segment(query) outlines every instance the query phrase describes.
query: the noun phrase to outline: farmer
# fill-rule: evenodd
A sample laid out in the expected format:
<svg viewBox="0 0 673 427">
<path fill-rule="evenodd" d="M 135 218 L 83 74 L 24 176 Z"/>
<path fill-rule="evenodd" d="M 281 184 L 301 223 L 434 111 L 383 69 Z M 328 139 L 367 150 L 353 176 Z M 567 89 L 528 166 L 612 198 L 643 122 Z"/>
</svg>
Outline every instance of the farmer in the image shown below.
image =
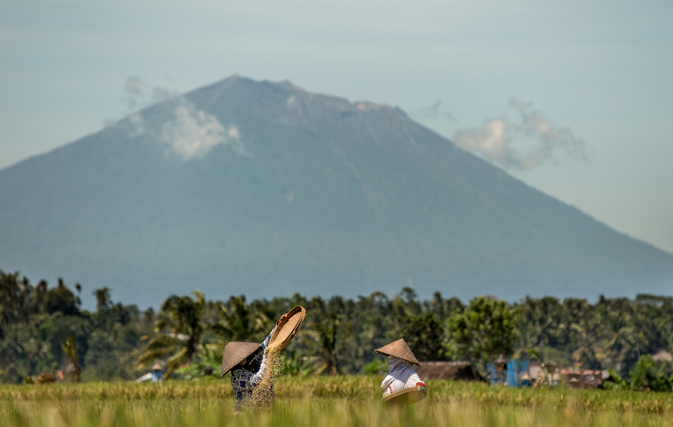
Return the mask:
<svg viewBox="0 0 673 427">
<path fill-rule="evenodd" d="M 380 348 L 375 350 L 378 353 L 387 356 L 388 362 L 388 372 L 381 385 L 384 399 L 387 395 L 407 389 L 427 390 L 425 383 L 420 378 L 411 365 L 421 366 L 419 362 L 416 358 L 404 339 L 400 339 Z"/>
<path fill-rule="evenodd" d="M 246 342 L 230 342 L 225 347 L 223 357 L 221 376 L 231 371 L 231 384 L 235 393 L 236 403 L 235 414 L 242 413 L 247 407 L 267 407 L 273 405 L 275 398 L 272 378 L 267 379 L 268 383 L 264 389 L 258 389 L 256 397 L 252 394 L 262 383 L 266 375 L 271 375 L 267 362 L 267 349 L 270 339 L 277 327 L 287 315 L 283 315 L 266 338 L 261 344 Z"/>
<path fill-rule="evenodd" d="M 135 382 L 137 383 L 149 381 L 153 382 L 157 382 L 159 383 L 163 381 L 163 368 L 160 364 L 156 363 L 152 367 L 152 372 L 146 374 L 138 378 Z"/>
<path fill-rule="evenodd" d="M 161 365 L 157 363 L 152 367 L 153 372 L 152 373 L 151 381 L 154 382 L 162 382 L 163 380 L 163 369 Z"/>
</svg>

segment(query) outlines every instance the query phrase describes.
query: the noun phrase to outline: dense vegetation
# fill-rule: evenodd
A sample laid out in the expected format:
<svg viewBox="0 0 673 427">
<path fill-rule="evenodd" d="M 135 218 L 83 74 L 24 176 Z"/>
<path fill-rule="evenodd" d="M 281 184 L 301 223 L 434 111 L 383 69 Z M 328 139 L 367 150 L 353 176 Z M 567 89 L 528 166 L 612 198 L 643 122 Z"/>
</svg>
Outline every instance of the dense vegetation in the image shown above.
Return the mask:
<svg viewBox="0 0 673 427">
<path fill-rule="evenodd" d="M 437 292 L 431 300 L 421 301 L 412 289 L 406 288 L 391 298 L 381 293 L 350 299 L 339 297 L 309 299 L 297 294 L 287 298 L 247 301 L 244 296 L 233 296 L 227 301 L 209 301 L 199 291 L 190 296 L 168 296 L 158 312 L 113 302 L 108 288 L 94 290 L 97 303 L 95 311 L 82 310 L 80 299 L 82 287 L 76 284 L 73 290 L 61 280 L 51 289 L 44 280 L 35 285 L 18 274 L 0 272 L 0 382 L 18 383 L 44 372 L 53 372 L 74 363 L 81 372 L 81 380 L 127 380 L 136 378 L 158 359 L 166 361 L 170 374 L 191 377 L 217 371 L 222 348 L 227 341 L 261 341 L 273 326 L 275 319 L 295 305 L 303 305 L 309 312 L 304 326 L 286 352 L 286 373 L 292 375 L 378 372 L 383 366 L 382 359 L 371 350 L 403 336 L 420 360 L 469 359 L 484 373 L 485 363 L 501 354 L 523 358 L 533 356 L 558 362 L 562 366 L 574 365 L 589 368 L 609 368 L 626 377 L 633 372 L 642 388 L 651 387 L 654 381 L 664 381 L 663 388 L 670 387 L 670 367 L 653 364 L 646 358 L 635 368 L 640 357 L 673 346 L 673 298 L 641 295 L 634 299 L 601 297 L 593 304 L 584 299 L 528 298 L 513 304 L 487 297 L 476 298 L 467 305 L 455 298 L 445 298 Z"/>
</svg>

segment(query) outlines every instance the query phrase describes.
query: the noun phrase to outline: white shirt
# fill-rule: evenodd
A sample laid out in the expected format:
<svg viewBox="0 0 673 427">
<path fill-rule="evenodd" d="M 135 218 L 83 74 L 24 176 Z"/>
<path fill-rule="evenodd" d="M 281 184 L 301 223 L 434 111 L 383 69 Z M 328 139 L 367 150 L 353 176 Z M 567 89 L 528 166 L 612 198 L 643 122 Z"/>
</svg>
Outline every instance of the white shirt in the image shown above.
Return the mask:
<svg viewBox="0 0 673 427">
<path fill-rule="evenodd" d="M 416 372 L 409 363 L 401 359 L 392 356 L 388 356 L 388 372 L 381 385 L 383 396 L 408 388 L 416 387 L 417 383 L 423 383 Z"/>
</svg>

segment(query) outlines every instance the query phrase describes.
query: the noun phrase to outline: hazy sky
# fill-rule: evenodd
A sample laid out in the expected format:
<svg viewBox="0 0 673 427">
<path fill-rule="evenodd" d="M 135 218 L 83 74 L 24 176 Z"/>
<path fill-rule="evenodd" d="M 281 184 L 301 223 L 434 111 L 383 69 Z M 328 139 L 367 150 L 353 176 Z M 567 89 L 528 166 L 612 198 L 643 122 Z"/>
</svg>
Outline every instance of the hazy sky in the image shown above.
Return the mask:
<svg viewBox="0 0 673 427">
<path fill-rule="evenodd" d="M 131 103 L 124 86 L 130 76 L 139 77 L 142 101 L 149 102 L 154 87 L 179 93 L 237 74 L 258 79 L 289 80 L 308 90 L 399 106 L 417 120 L 495 162 L 525 182 L 579 208 L 616 229 L 673 252 L 673 42 L 673 1 L 586 1 L 419 0 L 404 2 L 392 0 L 241 0 L 172 0 L 62 1 L 0 0 L 0 168 L 102 129 L 104 123 L 121 118 L 141 105 Z"/>
</svg>

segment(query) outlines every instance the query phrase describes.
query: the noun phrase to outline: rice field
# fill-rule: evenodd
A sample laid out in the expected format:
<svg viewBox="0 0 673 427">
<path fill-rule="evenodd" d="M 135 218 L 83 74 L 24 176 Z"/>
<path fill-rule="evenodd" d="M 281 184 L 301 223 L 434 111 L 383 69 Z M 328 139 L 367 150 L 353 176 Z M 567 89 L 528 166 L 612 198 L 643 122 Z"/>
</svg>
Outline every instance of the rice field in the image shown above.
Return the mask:
<svg viewBox="0 0 673 427">
<path fill-rule="evenodd" d="M 429 381 L 430 397 L 414 406 L 400 409 L 388 408 L 379 403 L 378 386 L 381 378 L 367 376 L 283 378 L 276 382 L 276 404 L 273 410 L 235 415 L 233 394 L 227 380 L 203 380 L 187 382 L 167 381 L 162 384 L 106 383 L 0 386 L 0 426 L 42 426 L 46 427 L 131 426 L 201 427 L 220 426 L 358 426 L 381 425 L 396 427 L 415 425 L 467 427 L 506 426 L 588 426 L 673 426 L 673 393 L 643 393 L 623 391 L 544 389 L 510 389 L 470 383 Z"/>
</svg>

